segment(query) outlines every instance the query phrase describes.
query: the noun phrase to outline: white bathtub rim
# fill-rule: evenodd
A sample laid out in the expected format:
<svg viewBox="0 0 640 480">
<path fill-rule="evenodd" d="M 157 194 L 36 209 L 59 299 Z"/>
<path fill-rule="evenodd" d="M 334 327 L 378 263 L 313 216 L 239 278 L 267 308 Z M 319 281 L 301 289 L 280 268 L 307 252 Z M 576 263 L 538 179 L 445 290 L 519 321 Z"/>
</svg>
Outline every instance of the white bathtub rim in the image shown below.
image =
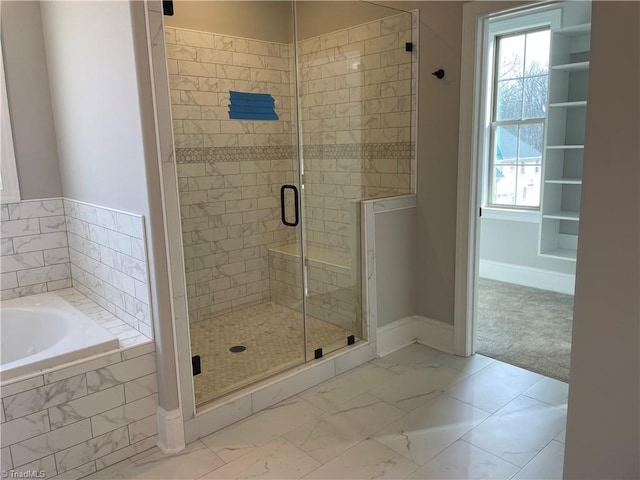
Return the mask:
<svg viewBox="0 0 640 480">
<path fill-rule="evenodd" d="M 29 373 L 6 380 L 0 380 L 0 388 L 4 388 L 4 387 L 40 376 L 47 375 L 58 371 L 77 366 L 96 360 L 108 357 L 117 353 L 121 353 L 121 359 L 124 360 L 124 356 L 128 351 L 145 347 L 156 343 L 152 340 L 149 341 L 125 347 L 122 347 L 108 351 L 85 357 L 52 367 L 39 369 L 38 371 Z"/>
<path fill-rule="evenodd" d="M 53 292 L 49 292 L 30 296 L 21 297 L 3 302 L 0 313 L 5 309 L 22 309 L 38 311 L 43 316 L 42 322 L 45 326 L 47 321 L 46 314 L 52 312 L 66 323 L 67 333 L 55 343 L 33 354 L 3 364 L 0 373 L 0 382 L 12 380 L 17 377 L 49 367 L 55 367 L 93 353 L 102 353 L 119 348 L 119 340 L 93 319 Z M 29 332 L 22 331 L 15 337 L 15 341 L 24 341 L 28 343 L 29 337 Z"/>
</svg>

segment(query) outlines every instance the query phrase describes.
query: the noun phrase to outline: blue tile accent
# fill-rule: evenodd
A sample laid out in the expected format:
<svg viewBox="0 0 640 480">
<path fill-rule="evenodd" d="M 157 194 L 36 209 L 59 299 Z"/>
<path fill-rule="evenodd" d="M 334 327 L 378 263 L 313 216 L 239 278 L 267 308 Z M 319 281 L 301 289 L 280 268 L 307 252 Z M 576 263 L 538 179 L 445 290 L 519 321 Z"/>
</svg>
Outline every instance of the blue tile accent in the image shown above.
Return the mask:
<svg viewBox="0 0 640 480">
<path fill-rule="evenodd" d="M 275 111 L 275 101 L 270 94 L 230 91 L 229 118 L 241 120 L 277 120 L 279 119 Z"/>
</svg>

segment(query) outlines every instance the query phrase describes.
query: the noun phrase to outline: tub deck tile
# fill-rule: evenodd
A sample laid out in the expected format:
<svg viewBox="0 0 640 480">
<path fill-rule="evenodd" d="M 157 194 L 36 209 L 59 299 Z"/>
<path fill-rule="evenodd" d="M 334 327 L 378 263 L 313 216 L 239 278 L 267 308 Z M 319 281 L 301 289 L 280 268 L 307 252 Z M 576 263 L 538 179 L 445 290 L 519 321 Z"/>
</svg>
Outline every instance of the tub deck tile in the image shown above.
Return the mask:
<svg viewBox="0 0 640 480">
<path fill-rule="evenodd" d="M 82 396 L 87 395 L 87 382 L 84 374 L 40 387 L 21 393 L 3 399 L 6 419 L 10 420 L 37 412 L 50 407 L 61 404 Z"/>
<path fill-rule="evenodd" d="M 90 361 L 84 361 L 81 363 L 66 368 L 58 369 L 44 375 L 44 380 L 45 384 L 49 384 L 91 371 L 100 368 L 108 366 L 117 363 L 121 361 L 121 352 L 115 352 Z"/>
<path fill-rule="evenodd" d="M 0 394 L 2 398 L 6 398 L 20 393 L 40 387 L 44 385 L 44 380 L 42 375 L 41 375 L 24 380 L 14 382 L 6 385 L 2 385 L 2 388 L 0 390 Z"/>
<path fill-rule="evenodd" d="M 58 472 L 62 473 L 80 466 L 129 445 L 127 426 L 118 429 L 96 437 L 61 451 L 55 454 L 55 458 Z"/>
<path fill-rule="evenodd" d="M 34 461 L 38 459 L 55 453 L 86 441 L 92 438 L 90 419 L 86 419 L 50 432 L 37 436 L 10 446 L 14 467 L 23 465 Z"/>
<path fill-rule="evenodd" d="M 4 423 L 0 427 L 0 447 L 4 447 L 50 431 L 49 417 L 46 410 L 45 410 Z"/>
<path fill-rule="evenodd" d="M 73 400 L 65 404 L 50 408 L 49 413 L 52 429 L 56 429 L 74 422 L 97 415 L 122 405 L 125 403 L 124 387 L 122 384 L 111 388 Z"/>
</svg>

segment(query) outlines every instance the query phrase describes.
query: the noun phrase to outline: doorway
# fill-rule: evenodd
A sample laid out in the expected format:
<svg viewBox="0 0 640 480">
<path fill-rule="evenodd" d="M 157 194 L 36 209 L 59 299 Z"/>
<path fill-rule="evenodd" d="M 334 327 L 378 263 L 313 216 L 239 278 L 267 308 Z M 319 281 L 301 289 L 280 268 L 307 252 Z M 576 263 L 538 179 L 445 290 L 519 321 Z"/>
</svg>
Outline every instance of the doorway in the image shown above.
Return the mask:
<svg viewBox="0 0 640 480">
<path fill-rule="evenodd" d="M 476 352 L 568 382 L 579 206 L 588 66 L 590 4 L 567 4 L 482 15 L 476 40 L 475 113 L 468 138 L 474 138 L 471 150 L 472 165 L 460 164 L 460 180 L 470 180 L 469 215 L 467 253 L 458 252 L 458 274 L 468 278 L 459 277 L 457 287 L 468 291 L 456 293 L 456 333 L 457 353 L 468 354 Z M 461 124 L 461 148 L 465 130 Z M 459 221 L 465 215 L 459 208 Z"/>
</svg>

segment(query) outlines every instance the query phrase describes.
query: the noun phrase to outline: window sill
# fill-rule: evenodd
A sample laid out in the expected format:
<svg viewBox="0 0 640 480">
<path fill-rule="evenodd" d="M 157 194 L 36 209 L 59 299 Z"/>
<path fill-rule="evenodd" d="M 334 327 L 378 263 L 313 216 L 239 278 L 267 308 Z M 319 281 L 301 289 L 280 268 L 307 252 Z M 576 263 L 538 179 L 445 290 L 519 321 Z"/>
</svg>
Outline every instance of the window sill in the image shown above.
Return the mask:
<svg viewBox="0 0 640 480">
<path fill-rule="evenodd" d="M 530 223 L 540 223 L 541 219 L 541 212 L 538 210 L 528 210 L 506 209 L 487 207 L 482 207 L 482 219 L 500 220 L 521 222 Z"/>
</svg>

